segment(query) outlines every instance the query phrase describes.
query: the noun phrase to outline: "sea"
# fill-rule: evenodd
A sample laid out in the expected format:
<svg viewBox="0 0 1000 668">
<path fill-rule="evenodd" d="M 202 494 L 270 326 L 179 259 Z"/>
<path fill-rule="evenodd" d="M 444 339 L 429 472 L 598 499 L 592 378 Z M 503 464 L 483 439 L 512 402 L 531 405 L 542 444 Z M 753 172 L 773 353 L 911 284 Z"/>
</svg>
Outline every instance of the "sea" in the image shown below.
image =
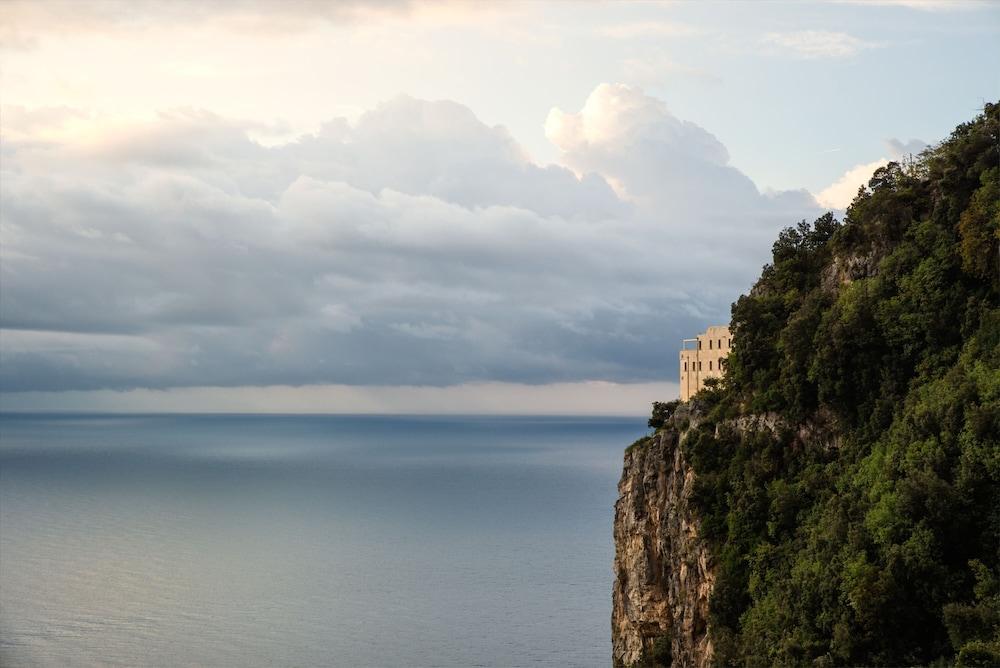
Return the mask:
<svg viewBox="0 0 1000 668">
<path fill-rule="evenodd" d="M 0 666 L 608 666 L 611 662 L 612 519 L 624 448 L 648 430 L 639 418 L 215 415 L 0 414 Z"/>
</svg>

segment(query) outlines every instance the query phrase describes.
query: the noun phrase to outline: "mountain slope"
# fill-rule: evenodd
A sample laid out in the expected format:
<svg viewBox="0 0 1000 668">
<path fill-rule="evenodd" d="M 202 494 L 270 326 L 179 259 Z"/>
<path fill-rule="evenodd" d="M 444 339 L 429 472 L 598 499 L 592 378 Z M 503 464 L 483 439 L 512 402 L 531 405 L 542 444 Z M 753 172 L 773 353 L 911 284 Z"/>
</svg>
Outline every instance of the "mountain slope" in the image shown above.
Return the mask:
<svg viewBox="0 0 1000 668">
<path fill-rule="evenodd" d="M 985 112 L 909 165 L 891 164 L 877 171 L 839 223 L 830 215 L 782 232 L 756 286 L 732 306 L 733 351 L 724 383 L 700 393 L 683 419 L 669 418 L 656 437 L 670 431 L 691 471 L 690 511 L 699 536 L 710 546 L 712 587 L 708 606 L 707 647 L 716 663 L 728 665 L 882 665 L 921 664 L 1000 665 L 1000 188 L 1000 105 L 986 105 Z M 642 644 L 649 662 L 652 648 L 670 644 L 646 633 Z M 615 661 L 627 665 L 639 655 L 618 652 Z M 679 627 L 668 619 L 659 628 Z"/>
</svg>

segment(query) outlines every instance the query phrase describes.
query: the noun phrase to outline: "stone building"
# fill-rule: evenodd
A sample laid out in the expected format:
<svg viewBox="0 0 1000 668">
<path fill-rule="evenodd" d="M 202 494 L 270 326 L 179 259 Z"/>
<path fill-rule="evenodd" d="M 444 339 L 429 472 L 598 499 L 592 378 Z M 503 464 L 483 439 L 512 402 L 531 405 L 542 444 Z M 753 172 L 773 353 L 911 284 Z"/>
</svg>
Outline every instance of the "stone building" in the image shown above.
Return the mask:
<svg viewBox="0 0 1000 668">
<path fill-rule="evenodd" d="M 729 354 L 731 346 L 731 334 L 727 325 L 709 326 L 707 331 L 692 339 L 683 339 L 680 352 L 680 400 L 686 401 L 704 386 L 704 380 L 722 376 L 725 368 L 725 359 Z"/>
</svg>

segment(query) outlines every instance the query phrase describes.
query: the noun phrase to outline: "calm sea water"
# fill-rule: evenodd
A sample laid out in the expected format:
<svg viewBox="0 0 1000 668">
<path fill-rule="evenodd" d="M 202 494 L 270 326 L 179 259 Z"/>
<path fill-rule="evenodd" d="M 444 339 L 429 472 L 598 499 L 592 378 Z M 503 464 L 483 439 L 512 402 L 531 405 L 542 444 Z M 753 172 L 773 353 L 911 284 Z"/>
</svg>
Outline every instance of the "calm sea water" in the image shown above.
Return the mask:
<svg viewBox="0 0 1000 668">
<path fill-rule="evenodd" d="M 0 661 L 1 665 L 414 666 L 607 666 L 610 662 L 610 606 L 613 506 L 624 447 L 646 430 L 640 419 L 336 417 L 302 416 L 5 416 L 0 416 Z"/>
</svg>

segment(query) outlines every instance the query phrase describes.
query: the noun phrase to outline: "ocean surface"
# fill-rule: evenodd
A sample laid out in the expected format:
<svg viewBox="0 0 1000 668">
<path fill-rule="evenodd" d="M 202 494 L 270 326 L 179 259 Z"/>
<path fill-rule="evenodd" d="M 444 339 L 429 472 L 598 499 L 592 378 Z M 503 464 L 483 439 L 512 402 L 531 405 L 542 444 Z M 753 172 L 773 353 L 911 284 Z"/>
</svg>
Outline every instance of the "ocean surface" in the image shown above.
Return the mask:
<svg viewBox="0 0 1000 668">
<path fill-rule="evenodd" d="M 0 663 L 4 666 L 146 665 L 255 666 L 609 666 L 613 507 L 624 448 L 646 431 L 643 419 L 589 418 L 162 415 L 156 416 L 0 415 Z"/>
</svg>

